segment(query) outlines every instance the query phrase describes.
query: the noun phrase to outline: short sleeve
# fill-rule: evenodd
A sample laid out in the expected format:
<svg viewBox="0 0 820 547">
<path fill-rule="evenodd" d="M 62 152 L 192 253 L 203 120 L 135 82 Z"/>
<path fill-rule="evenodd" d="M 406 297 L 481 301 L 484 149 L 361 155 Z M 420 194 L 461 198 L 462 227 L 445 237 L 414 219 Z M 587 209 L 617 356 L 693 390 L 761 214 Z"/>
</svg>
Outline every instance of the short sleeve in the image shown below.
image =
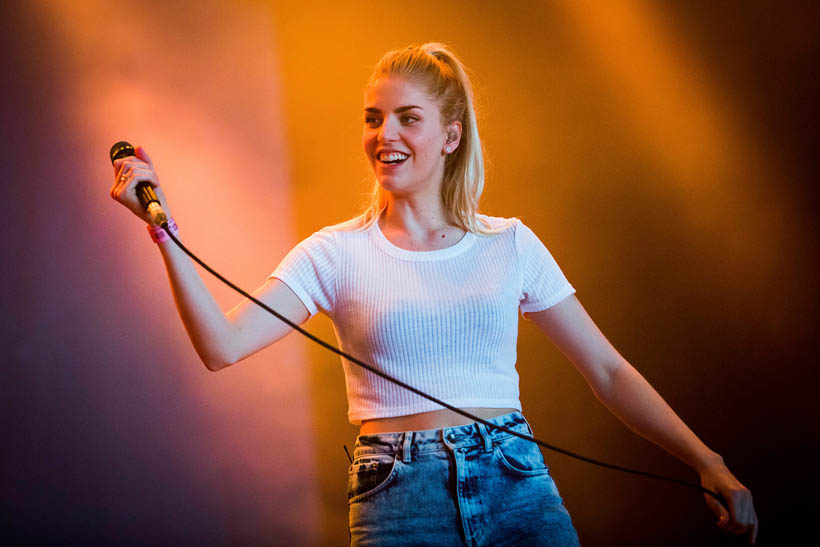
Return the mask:
<svg viewBox="0 0 820 547">
<path fill-rule="evenodd" d="M 546 247 L 530 228 L 525 225 L 519 220 L 516 224 L 515 239 L 519 258 L 521 278 L 520 309 L 521 313 L 542 311 L 554 305 L 575 292 L 574 288 L 568 281 L 558 265 Z"/>
<path fill-rule="evenodd" d="M 309 312 L 311 317 L 319 311 L 331 316 L 336 298 L 336 268 L 337 244 L 333 231 L 322 229 L 301 242 L 288 253 L 270 276 L 280 279 L 297 295 Z"/>
</svg>

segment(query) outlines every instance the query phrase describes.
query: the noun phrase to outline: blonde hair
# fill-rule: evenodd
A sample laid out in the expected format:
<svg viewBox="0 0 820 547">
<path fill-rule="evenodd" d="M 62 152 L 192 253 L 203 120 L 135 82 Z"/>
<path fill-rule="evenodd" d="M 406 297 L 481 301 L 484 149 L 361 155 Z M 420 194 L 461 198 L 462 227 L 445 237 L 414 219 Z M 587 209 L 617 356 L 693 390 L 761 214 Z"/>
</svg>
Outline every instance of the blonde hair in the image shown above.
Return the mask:
<svg viewBox="0 0 820 547">
<path fill-rule="evenodd" d="M 443 43 L 426 43 L 388 52 L 380 59 L 368 83 L 368 87 L 384 76 L 399 76 L 422 86 L 438 103 L 443 122 L 447 124 L 457 121 L 461 123 L 462 133 L 459 145 L 454 152 L 446 157 L 441 192 L 445 208 L 452 213 L 461 228 L 474 233 L 487 234 L 492 232 L 477 219 L 479 201 L 484 185 L 484 165 L 482 148 L 477 125 L 472 88 L 464 66 Z M 387 204 L 386 195 L 376 180 L 361 219 L 363 229 L 372 225 L 380 216 Z"/>
</svg>

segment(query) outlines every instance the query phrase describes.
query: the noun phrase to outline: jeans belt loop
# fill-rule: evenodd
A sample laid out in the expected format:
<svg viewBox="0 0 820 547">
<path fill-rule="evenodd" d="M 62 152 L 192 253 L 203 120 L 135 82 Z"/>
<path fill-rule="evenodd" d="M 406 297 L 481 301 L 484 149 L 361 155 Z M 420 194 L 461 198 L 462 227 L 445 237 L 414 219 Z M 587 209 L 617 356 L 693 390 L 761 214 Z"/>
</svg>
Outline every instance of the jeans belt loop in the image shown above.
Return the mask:
<svg viewBox="0 0 820 547">
<path fill-rule="evenodd" d="M 476 422 L 476 424 L 484 442 L 484 448 L 485 452 L 491 452 L 493 444 L 492 443 L 492 439 L 489 432 L 487 428 L 484 424 L 480 422 Z"/>
<path fill-rule="evenodd" d="M 407 431 L 403 433 L 402 452 L 402 461 L 405 463 L 409 463 L 412 461 L 411 454 L 411 449 L 413 433 L 412 431 Z"/>
</svg>

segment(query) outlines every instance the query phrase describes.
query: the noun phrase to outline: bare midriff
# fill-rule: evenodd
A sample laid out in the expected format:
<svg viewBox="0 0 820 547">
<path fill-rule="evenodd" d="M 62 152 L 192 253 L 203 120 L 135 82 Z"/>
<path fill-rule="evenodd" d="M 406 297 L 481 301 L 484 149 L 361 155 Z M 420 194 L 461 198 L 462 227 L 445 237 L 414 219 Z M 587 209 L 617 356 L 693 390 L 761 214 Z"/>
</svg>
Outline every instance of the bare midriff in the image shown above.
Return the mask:
<svg viewBox="0 0 820 547">
<path fill-rule="evenodd" d="M 473 420 L 448 409 L 432 411 L 402 416 L 364 420 L 360 426 L 360 435 L 391 432 L 418 431 L 422 430 L 439 429 L 473 423 Z M 463 408 L 463 410 L 486 420 L 512 412 L 516 412 L 516 409 L 508 408 Z"/>
</svg>

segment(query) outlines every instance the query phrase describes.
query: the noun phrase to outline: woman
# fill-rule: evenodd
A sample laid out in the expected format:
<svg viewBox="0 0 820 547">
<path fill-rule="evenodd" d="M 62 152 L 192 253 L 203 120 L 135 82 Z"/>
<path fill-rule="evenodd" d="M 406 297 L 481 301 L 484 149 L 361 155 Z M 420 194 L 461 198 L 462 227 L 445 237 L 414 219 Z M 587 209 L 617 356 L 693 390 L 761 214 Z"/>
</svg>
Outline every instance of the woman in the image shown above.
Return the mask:
<svg viewBox="0 0 820 547">
<path fill-rule="evenodd" d="M 599 399 L 629 427 L 695 468 L 704 487 L 720 492 L 729 502 L 728 511 L 707 497 L 721 528 L 756 539 L 757 522 L 750 494 L 728 470 L 719 456 L 703 444 L 599 331 L 574 295 L 574 290 L 539 239 L 517 219 L 496 218 L 478 214 L 478 200 L 483 188 L 483 162 L 469 81 L 459 60 L 442 45 L 432 43 L 387 53 L 378 64 L 365 92 L 363 147 L 376 178 L 372 202 L 362 216 L 318 231 L 291 251 L 254 295 L 299 325 L 320 310 L 332 318 L 342 349 L 433 395 L 495 424 L 531 435 L 519 403 L 515 355 L 519 311 L 536 323 L 579 370 Z M 578 537 L 536 445 L 441 408 L 344 360 L 351 422 L 361 424 L 348 484 L 351 542 L 358 545 L 576 545 Z M 196 350 L 208 369 L 215 371 L 231 365 L 284 337 L 292 329 L 246 300 L 224 315 L 205 287 L 189 259 L 160 233 L 158 240 L 180 314 Z M 138 181 L 149 180 L 168 211 L 153 165 L 144 150 L 137 147 L 137 156 L 116 161 L 112 196 L 150 224 L 133 191 Z"/>
</svg>

